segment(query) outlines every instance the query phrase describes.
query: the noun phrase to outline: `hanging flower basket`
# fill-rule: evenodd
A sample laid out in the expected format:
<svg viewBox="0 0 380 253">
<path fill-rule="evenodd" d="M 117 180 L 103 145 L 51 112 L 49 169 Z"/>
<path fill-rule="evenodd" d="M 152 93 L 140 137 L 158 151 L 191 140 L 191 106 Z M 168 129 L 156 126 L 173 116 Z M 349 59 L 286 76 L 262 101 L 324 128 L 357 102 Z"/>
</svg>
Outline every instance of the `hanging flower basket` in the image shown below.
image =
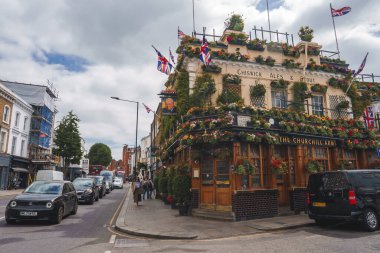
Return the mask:
<svg viewBox="0 0 380 253">
<path fill-rule="evenodd" d="M 325 94 L 327 92 L 328 86 L 323 86 L 319 84 L 313 84 L 315 85 L 311 86 L 311 90 L 314 92 L 322 93 Z"/>
<path fill-rule="evenodd" d="M 310 159 L 306 165 L 306 169 L 308 173 L 313 173 L 322 172 L 323 170 L 323 166 L 317 161 L 311 160 Z"/>
<path fill-rule="evenodd" d="M 275 80 L 271 81 L 271 87 L 275 89 L 287 89 L 288 85 L 289 85 L 289 81 L 283 80 L 285 79 L 281 79 L 279 80 Z"/>
<path fill-rule="evenodd" d="M 222 68 L 216 65 L 202 65 L 202 69 L 204 72 L 213 73 L 220 73 L 222 69 L 220 69 Z"/>
<path fill-rule="evenodd" d="M 236 174 L 241 175 L 251 175 L 255 173 L 256 167 L 252 164 L 251 164 L 249 160 L 245 159 L 243 159 L 238 161 L 238 164 L 236 168 Z"/>
<path fill-rule="evenodd" d="M 240 84 L 241 82 L 241 80 L 239 76 L 237 75 L 227 74 L 223 76 L 223 84 Z"/>
<path fill-rule="evenodd" d="M 253 86 L 250 93 L 251 98 L 256 98 L 264 96 L 266 92 L 266 89 L 264 85 L 262 84 L 258 84 L 254 86 Z"/>
<path fill-rule="evenodd" d="M 345 101 L 347 100 L 343 101 L 342 101 L 337 104 L 336 109 L 340 110 L 344 110 L 349 108 L 349 101 Z"/>
<path fill-rule="evenodd" d="M 285 161 L 278 159 L 274 159 L 271 161 L 271 165 L 272 171 L 276 174 L 281 174 L 279 175 L 287 174 L 289 173 L 289 169 L 287 163 Z"/>
</svg>

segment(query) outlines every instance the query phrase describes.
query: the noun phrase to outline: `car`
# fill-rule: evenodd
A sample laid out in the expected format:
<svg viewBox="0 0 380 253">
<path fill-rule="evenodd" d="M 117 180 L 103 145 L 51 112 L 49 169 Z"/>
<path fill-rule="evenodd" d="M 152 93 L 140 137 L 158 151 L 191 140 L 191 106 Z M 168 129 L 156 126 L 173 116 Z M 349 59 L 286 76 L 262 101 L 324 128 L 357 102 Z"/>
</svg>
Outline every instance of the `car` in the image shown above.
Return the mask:
<svg viewBox="0 0 380 253">
<path fill-rule="evenodd" d="M 89 204 L 93 204 L 94 202 L 99 200 L 99 188 L 96 183 L 96 179 L 94 178 L 77 178 L 73 181 L 73 185 L 76 191 L 79 203 L 80 202 L 89 203 Z"/>
<path fill-rule="evenodd" d="M 108 182 L 109 182 L 110 191 L 114 190 L 113 189 L 113 180 L 115 177 L 114 172 L 112 171 L 106 170 L 102 170 L 100 173 L 101 176 L 103 176 L 105 181 Z"/>
<path fill-rule="evenodd" d="M 362 225 L 367 231 L 374 231 L 379 227 L 380 195 L 380 170 L 343 170 L 341 171 L 316 173 L 309 176 L 307 201 L 308 205 L 308 214 L 311 219 L 314 219 L 317 224 L 322 225 L 328 224 L 333 221 L 351 221 Z"/>
<path fill-rule="evenodd" d="M 103 176 L 90 175 L 86 177 L 89 178 L 95 178 L 96 182 L 97 187 L 98 185 L 99 191 L 99 198 L 103 198 L 106 194 L 106 184 L 104 180 Z"/>
<path fill-rule="evenodd" d="M 31 220 L 44 220 L 49 221 L 55 224 L 59 224 L 65 216 L 70 214 L 74 215 L 77 213 L 78 205 L 78 199 L 74 187 L 70 181 L 35 181 L 21 194 L 18 195 L 10 200 L 6 207 L 5 217 L 6 223 L 11 224 L 18 221 Z"/>
<path fill-rule="evenodd" d="M 111 183 L 109 181 L 105 181 L 106 187 L 106 194 L 109 194 L 111 191 Z"/>
<path fill-rule="evenodd" d="M 119 177 L 117 177 L 115 178 L 113 184 L 115 189 L 116 188 L 123 189 L 123 179 Z"/>
</svg>

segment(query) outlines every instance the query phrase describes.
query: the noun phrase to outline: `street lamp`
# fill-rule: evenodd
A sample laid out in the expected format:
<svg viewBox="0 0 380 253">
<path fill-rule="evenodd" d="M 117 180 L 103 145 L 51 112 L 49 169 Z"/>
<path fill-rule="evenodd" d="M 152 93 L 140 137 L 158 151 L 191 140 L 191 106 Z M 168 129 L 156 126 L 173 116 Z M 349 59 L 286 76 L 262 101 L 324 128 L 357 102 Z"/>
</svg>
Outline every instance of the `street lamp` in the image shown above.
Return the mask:
<svg viewBox="0 0 380 253">
<path fill-rule="evenodd" d="M 139 102 L 137 101 L 129 100 L 125 99 L 121 99 L 118 97 L 111 97 L 111 99 L 120 100 L 118 101 L 123 101 L 127 102 L 136 103 L 137 107 L 136 120 L 136 127 L 135 144 L 135 151 L 134 172 L 135 178 L 137 178 L 137 147 L 138 129 L 138 120 Z"/>
</svg>

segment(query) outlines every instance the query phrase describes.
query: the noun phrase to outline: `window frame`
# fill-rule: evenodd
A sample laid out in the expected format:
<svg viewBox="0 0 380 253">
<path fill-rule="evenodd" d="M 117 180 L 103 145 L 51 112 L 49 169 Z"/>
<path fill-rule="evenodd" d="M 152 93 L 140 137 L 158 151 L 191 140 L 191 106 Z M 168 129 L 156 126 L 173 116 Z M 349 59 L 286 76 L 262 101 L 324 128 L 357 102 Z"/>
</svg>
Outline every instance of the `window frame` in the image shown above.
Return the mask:
<svg viewBox="0 0 380 253">
<path fill-rule="evenodd" d="M 24 118 L 23 130 L 25 131 L 26 130 L 27 120 L 28 122 L 28 118 L 26 115 Z"/>
<path fill-rule="evenodd" d="M 7 142 L 6 139 L 7 141 L 7 136 L 8 132 L 4 130 L 1 130 L 0 133 L 0 152 L 1 152 L 5 153 L 7 148 L 6 146 Z M 2 138 L 3 134 L 4 132 L 4 139 Z M 1 141 L 5 140 L 4 141 L 4 142 Z"/>
<path fill-rule="evenodd" d="M 17 137 L 15 136 L 13 136 L 12 139 L 11 151 L 11 155 L 15 155 L 17 144 Z"/>
<path fill-rule="evenodd" d="M 8 124 L 9 124 L 10 114 L 11 113 L 10 106 L 8 105 L 4 105 L 3 114 L 3 122 L 7 123 Z"/>
<path fill-rule="evenodd" d="M 23 139 L 21 141 L 20 152 L 20 156 L 21 156 L 25 155 L 22 153 L 24 153 L 24 149 L 26 141 L 27 140 Z"/>
<path fill-rule="evenodd" d="M 19 128 L 19 123 L 21 115 L 22 114 L 18 111 L 17 110 L 15 117 L 15 121 L 14 126 L 15 128 Z"/>
<path fill-rule="evenodd" d="M 313 115 L 322 116 L 324 115 L 324 100 L 323 95 L 313 95 L 312 99 L 311 97 L 312 109 L 312 113 Z M 316 101 L 317 100 L 319 101 Z"/>
<path fill-rule="evenodd" d="M 287 90 L 283 89 L 271 89 L 271 96 L 272 108 L 286 109 L 287 107 L 287 99 L 288 97 Z M 276 96 L 276 93 L 281 93 L 281 95 L 280 96 Z"/>
</svg>

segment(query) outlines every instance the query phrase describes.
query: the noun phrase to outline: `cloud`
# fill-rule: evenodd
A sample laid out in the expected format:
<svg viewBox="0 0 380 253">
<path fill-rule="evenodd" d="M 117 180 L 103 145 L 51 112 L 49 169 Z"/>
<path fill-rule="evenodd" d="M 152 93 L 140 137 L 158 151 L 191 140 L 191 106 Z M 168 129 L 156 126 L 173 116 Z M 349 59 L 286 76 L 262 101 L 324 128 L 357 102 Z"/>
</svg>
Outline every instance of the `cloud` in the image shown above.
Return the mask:
<svg viewBox="0 0 380 253">
<path fill-rule="evenodd" d="M 48 78 L 59 92 L 57 121 L 72 110 L 79 116 L 81 133 L 86 142 L 86 149 L 96 142 L 102 142 L 111 146 L 114 158 L 121 159 L 121 151 L 124 144 L 135 145 L 136 105 L 132 103 L 110 100 L 112 96 L 143 102 L 155 111 L 159 101 L 158 95 L 166 80 L 166 76 L 156 70 L 156 52 L 151 48 L 152 44 L 168 58 L 168 47 L 174 52 L 178 44 L 177 27 L 187 34 L 193 32 L 192 12 L 192 1 L 166 0 L 162 1 L 150 0 L 115 0 L 111 1 L 93 0 L 73 1 L 69 0 L 57 1 L 32 0 L 28 1 L 14 0 L 3 0 L 0 12 L 0 79 L 38 84 L 46 84 Z M 380 1 L 370 0 L 364 2 L 349 0 L 337 0 L 333 2 L 334 8 L 350 6 L 353 12 L 335 19 L 341 57 L 355 69 L 359 66 L 367 51 L 369 52 L 365 73 L 375 73 L 379 68 L 377 60 L 380 56 L 379 26 L 380 16 L 376 14 L 380 6 Z M 298 42 L 297 33 L 301 25 L 309 25 L 314 29 L 315 41 L 321 43 L 325 50 L 335 51 L 336 47 L 328 1 L 280 0 L 269 0 L 271 28 L 280 32 L 293 34 L 294 43 Z M 248 33 L 255 27 L 268 29 L 266 0 L 195 0 L 195 30 L 201 32 L 203 26 L 207 27 L 207 33 L 215 32 L 218 36 L 223 32 L 225 19 L 232 13 L 243 14 L 245 25 L 244 31 Z M 141 105 L 139 111 L 139 139 L 149 134 L 153 114 L 147 114 Z M 280 40 L 286 40 L 283 35 Z"/>
</svg>

